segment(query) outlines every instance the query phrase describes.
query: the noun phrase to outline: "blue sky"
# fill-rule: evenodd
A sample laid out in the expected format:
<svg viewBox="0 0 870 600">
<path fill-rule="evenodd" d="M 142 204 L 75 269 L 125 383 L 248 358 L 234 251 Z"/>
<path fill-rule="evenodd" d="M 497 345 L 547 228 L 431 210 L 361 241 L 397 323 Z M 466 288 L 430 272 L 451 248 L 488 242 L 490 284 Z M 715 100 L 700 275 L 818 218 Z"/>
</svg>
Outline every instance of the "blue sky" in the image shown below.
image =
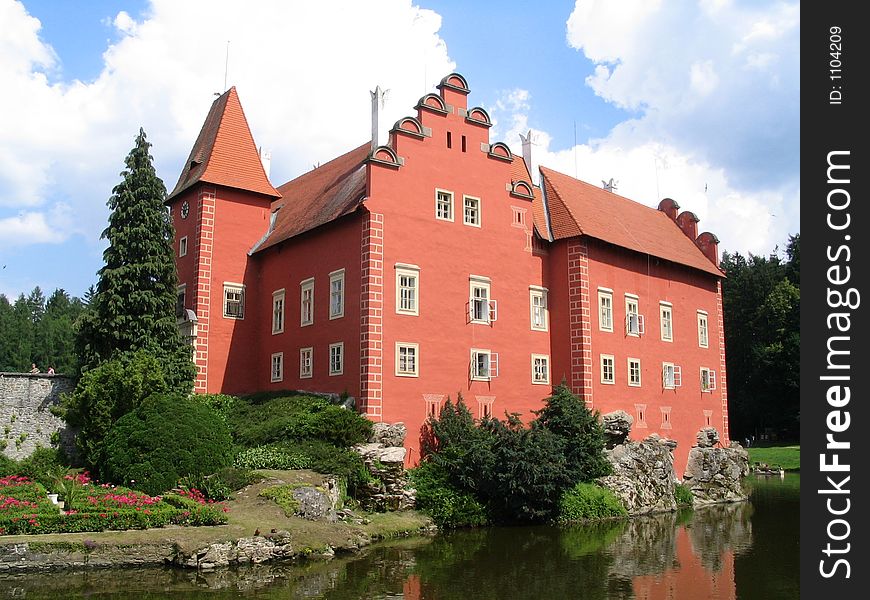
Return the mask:
<svg viewBox="0 0 870 600">
<path fill-rule="evenodd" d="M 227 0 L 89 0 L 0 0 L 0 75 L 6 85 L 0 107 L 0 292 L 12 298 L 38 285 L 48 292 L 60 287 L 77 296 L 95 282 L 103 248 L 99 238 L 108 217 L 106 203 L 140 125 L 148 134 L 159 175 L 171 189 L 216 92 L 236 84 L 257 144 L 272 152 L 272 180 L 277 185 L 363 142 L 370 135 L 368 91 L 378 85 L 390 90 L 385 109 L 388 123 L 413 112 L 413 104 L 448 72 L 461 71 L 471 86 L 470 104 L 486 107 L 496 123 L 491 136 L 519 150 L 518 132 L 534 131 L 533 161 L 594 183 L 616 178 L 619 193 L 652 206 L 668 195 L 701 218 L 700 228 L 718 234 L 722 249 L 764 254 L 799 230 L 799 3 L 734 0 L 558 0 L 550 2 L 482 1 L 336 0 L 308 3 L 262 0 L 244 4 Z"/>
</svg>

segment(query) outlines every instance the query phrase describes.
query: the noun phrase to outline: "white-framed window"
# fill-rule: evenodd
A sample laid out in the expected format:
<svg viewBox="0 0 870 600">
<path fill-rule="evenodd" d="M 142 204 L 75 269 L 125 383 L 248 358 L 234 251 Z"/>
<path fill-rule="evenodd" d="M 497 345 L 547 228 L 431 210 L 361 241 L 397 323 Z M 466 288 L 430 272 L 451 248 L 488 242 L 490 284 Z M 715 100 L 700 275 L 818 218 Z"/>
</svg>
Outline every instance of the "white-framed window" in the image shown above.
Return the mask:
<svg viewBox="0 0 870 600">
<path fill-rule="evenodd" d="M 660 302 L 660 325 L 661 341 L 673 341 L 673 308 L 671 304 L 667 302 Z"/>
<path fill-rule="evenodd" d="M 613 294 L 612 290 L 599 288 L 598 292 L 599 320 L 599 329 L 602 331 L 613 332 Z"/>
<path fill-rule="evenodd" d="M 548 312 L 547 303 L 548 289 L 536 286 L 530 286 L 530 308 L 531 330 L 548 331 Z"/>
<path fill-rule="evenodd" d="M 645 419 L 646 414 L 647 406 L 646 404 L 635 404 L 636 420 L 634 426 L 638 428 L 646 428 L 648 427 L 647 423 Z"/>
<path fill-rule="evenodd" d="M 701 367 L 700 372 L 700 383 L 702 392 L 713 392 L 716 388 L 716 374 L 715 370 L 704 367 Z"/>
<path fill-rule="evenodd" d="M 344 342 L 329 344 L 329 375 L 331 376 L 343 374 L 344 358 Z"/>
<path fill-rule="evenodd" d="M 660 429 L 672 429 L 671 418 L 671 407 L 666 407 L 662 406 L 664 407 L 660 407 L 662 419 L 661 425 Z"/>
<path fill-rule="evenodd" d="M 285 302 L 285 289 L 280 289 L 273 292 L 272 311 L 272 334 L 278 334 L 284 332 Z"/>
<path fill-rule="evenodd" d="M 531 354 L 532 384 L 549 384 L 550 380 L 549 357 L 550 356 L 538 354 Z"/>
<path fill-rule="evenodd" d="M 703 348 L 707 348 L 709 344 L 708 337 L 708 316 L 706 312 L 699 310 L 697 314 L 698 326 L 698 338 L 699 346 Z"/>
<path fill-rule="evenodd" d="M 663 362 L 662 365 L 662 384 L 664 389 L 673 389 L 681 387 L 681 367 L 672 363 Z"/>
<path fill-rule="evenodd" d="M 396 342 L 395 349 L 395 372 L 396 376 L 407 377 L 419 377 L 419 345 L 416 343 Z"/>
<path fill-rule="evenodd" d="M 314 320 L 314 279 L 313 277 L 300 282 L 300 326 L 305 326 L 313 324 Z"/>
<path fill-rule="evenodd" d="M 625 327 L 626 335 L 638 337 L 644 333 L 644 318 L 639 312 L 638 297 L 630 294 L 626 294 L 625 299 L 626 314 L 625 323 Z"/>
<path fill-rule="evenodd" d="M 471 353 L 470 374 L 472 380 L 479 381 L 488 381 L 498 376 L 498 354 L 486 349 L 478 349 L 472 348 Z"/>
<path fill-rule="evenodd" d="M 245 284 L 231 283 L 226 282 L 223 284 L 224 290 L 223 315 L 226 318 L 239 319 L 244 319 L 245 297 Z"/>
<path fill-rule="evenodd" d="M 183 257 L 187 255 L 188 251 L 188 236 L 184 236 L 179 239 L 179 257 Z"/>
<path fill-rule="evenodd" d="M 600 380 L 602 384 L 615 384 L 615 360 L 613 355 L 600 354 Z"/>
<path fill-rule="evenodd" d="M 419 300 L 420 268 L 416 265 L 401 263 L 395 264 L 396 280 L 396 313 L 400 314 L 415 315 L 419 315 Z"/>
<path fill-rule="evenodd" d="M 435 209 L 436 219 L 441 220 L 450 221 L 454 221 L 453 210 L 453 192 L 439 189 L 435 189 Z"/>
<path fill-rule="evenodd" d="M 628 385 L 634 387 L 641 387 L 641 364 L 640 359 L 634 358 L 628 358 Z"/>
<path fill-rule="evenodd" d="M 497 320 L 497 302 L 490 297 L 490 279 L 486 277 L 472 275 L 470 278 L 470 290 L 468 306 L 469 321 L 472 323 L 491 324 Z"/>
<path fill-rule="evenodd" d="M 300 348 L 299 374 L 300 378 L 311 378 L 313 375 L 313 347 L 306 347 L 304 348 Z"/>
<path fill-rule="evenodd" d="M 271 355 L 271 382 L 279 382 L 283 380 L 283 352 L 279 352 Z"/>
<path fill-rule="evenodd" d="M 463 220 L 464 224 L 479 227 L 481 226 L 481 202 L 480 198 L 469 196 L 463 196 Z"/>
<path fill-rule="evenodd" d="M 344 316 L 345 290 L 345 270 L 341 269 L 330 273 L 330 290 L 329 319 L 336 319 Z"/>
</svg>

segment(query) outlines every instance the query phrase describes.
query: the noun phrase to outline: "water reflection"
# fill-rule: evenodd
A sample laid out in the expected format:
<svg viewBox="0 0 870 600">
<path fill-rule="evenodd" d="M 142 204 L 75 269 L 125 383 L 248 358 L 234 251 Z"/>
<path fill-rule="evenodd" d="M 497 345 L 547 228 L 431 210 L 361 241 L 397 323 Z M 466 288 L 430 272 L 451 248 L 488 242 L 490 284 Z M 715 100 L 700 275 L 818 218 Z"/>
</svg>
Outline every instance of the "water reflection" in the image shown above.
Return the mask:
<svg viewBox="0 0 870 600">
<path fill-rule="evenodd" d="M 450 533 L 430 539 L 405 540 L 371 548 L 364 555 L 330 562 L 293 565 L 267 565 L 204 574 L 170 569 L 112 570 L 65 573 L 0 574 L 0 598 L 74 598 L 87 597 L 135 599 L 168 598 L 319 598 L 337 600 L 404 598 L 409 600 L 534 599 L 650 600 L 669 599 L 716 600 L 798 598 L 798 504 L 799 476 L 788 475 L 784 480 L 753 481 L 752 502 L 704 508 L 698 510 L 567 528 L 542 527 L 496 528 Z"/>
</svg>

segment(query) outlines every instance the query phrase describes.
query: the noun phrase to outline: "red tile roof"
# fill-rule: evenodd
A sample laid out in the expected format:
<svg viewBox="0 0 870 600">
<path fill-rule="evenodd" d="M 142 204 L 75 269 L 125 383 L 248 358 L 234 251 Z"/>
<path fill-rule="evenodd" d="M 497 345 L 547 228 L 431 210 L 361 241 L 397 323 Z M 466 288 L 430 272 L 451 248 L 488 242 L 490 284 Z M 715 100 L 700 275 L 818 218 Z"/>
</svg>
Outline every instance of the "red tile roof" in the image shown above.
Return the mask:
<svg viewBox="0 0 870 600">
<path fill-rule="evenodd" d="M 266 175 L 235 88 L 231 88 L 215 100 L 189 156 L 176 185 L 166 200 L 172 198 L 198 182 L 204 182 L 258 193 L 273 197 L 280 197 L 279 193 L 271 184 Z"/>
<path fill-rule="evenodd" d="M 367 142 L 357 148 L 322 165 L 277 188 L 283 198 L 272 203 L 272 211 L 276 213 L 274 226 L 254 251 L 260 251 L 287 239 L 339 218 L 354 211 L 364 198 L 366 191 L 366 168 L 365 163 L 368 158 L 371 144 Z"/>
<path fill-rule="evenodd" d="M 559 239 L 581 235 L 587 235 L 626 248 L 654 256 L 719 276 L 724 275 L 682 231 L 677 224 L 662 212 L 611 192 L 549 169 L 542 167 L 541 171 L 549 210 L 554 238 Z"/>
</svg>

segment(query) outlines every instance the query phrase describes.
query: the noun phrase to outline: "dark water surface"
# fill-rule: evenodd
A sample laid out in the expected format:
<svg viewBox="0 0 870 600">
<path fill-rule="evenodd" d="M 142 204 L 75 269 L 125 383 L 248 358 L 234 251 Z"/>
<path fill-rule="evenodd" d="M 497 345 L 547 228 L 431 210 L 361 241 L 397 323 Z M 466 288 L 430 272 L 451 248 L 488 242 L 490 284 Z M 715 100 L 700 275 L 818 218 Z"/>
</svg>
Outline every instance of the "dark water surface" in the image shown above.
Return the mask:
<svg viewBox="0 0 870 600">
<path fill-rule="evenodd" d="M 799 475 L 788 474 L 783 478 L 750 478 L 752 494 L 749 502 L 637 519 L 566 528 L 544 527 L 491 528 L 383 544 L 369 549 L 364 555 L 301 565 L 268 565 L 202 574 L 170 569 L 147 569 L 17 574 L 0 574 L 0 598 L 45 599 L 80 598 L 148 599 L 177 598 L 371 599 L 448 600 L 504 599 L 699 600 L 797 599 L 799 595 Z"/>
</svg>

